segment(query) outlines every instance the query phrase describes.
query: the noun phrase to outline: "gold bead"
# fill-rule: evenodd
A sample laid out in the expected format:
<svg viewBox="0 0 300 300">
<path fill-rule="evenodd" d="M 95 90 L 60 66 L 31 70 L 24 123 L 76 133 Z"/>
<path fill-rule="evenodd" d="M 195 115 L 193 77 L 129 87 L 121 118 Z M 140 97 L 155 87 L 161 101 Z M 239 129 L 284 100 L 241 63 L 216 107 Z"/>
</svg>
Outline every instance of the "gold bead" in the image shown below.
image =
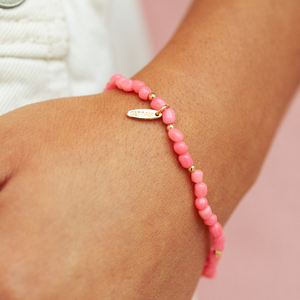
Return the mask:
<svg viewBox="0 0 300 300">
<path fill-rule="evenodd" d="M 189 172 L 194 172 L 196 170 L 194 166 L 193 166 L 189 168 L 188 167 Z"/>
<path fill-rule="evenodd" d="M 167 127 L 167 130 L 169 130 L 173 128 L 174 128 L 173 124 L 169 124 Z"/>
<path fill-rule="evenodd" d="M 215 251 L 214 253 L 216 257 L 217 257 L 221 256 L 222 252 L 220 251 Z"/>
<path fill-rule="evenodd" d="M 151 101 L 157 96 L 153 93 L 150 93 L 149 96 L 149 100 Z"/>
</svg>

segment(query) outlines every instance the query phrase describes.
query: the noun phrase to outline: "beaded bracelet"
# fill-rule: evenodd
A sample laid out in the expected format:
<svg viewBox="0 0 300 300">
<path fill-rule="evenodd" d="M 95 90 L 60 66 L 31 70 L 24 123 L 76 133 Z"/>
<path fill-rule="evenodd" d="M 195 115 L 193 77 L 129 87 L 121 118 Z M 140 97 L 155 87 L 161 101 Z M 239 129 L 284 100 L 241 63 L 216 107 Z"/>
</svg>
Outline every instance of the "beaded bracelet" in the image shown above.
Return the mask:
<svg viewBox="0 0 300 300">
<path fill-rule="evenodd" d="M 104 90 L 105 91 L 118 88 L 126 92 L 136 92 L 142 100 L 151 100 L 151 109 L 140 109 L 130 110 L 127 114 L 130 118 L 147 119 L 157 119 L 161 117 L 163 122 L 167 125 L 168 135 L 170 139 L 174 142 L 174 151 L 179 155 L 178 159 L 183 168 L 187 168 L 190 173 L 191 171 L 191 180 L 195 183 L 194 188 L 194 193 L 197 198 L 195 200 L 195 205 L 201 218 L 203 219 L 205 224 L 209 226 L 209 230 L 212 236 L 211 248 L 201 275 L 210 278 L 215 277 L 216 271 L 216 267 L 220 259 L 221 254 L 224 249 L 225 239 L 222 227 L 217 221 L 217 216 L 213 214 L 210 206 L 209 206 L 205 197 L 207 193 L 207 187 L 203 180 L 203 172 L 194 168 L 192 159 L 188 151 L 188 146 L 183 140 L 183 135 L 178 129 L 174 128 L 175 117 L 175 113 L 163 99 L 159 97 L 156 97 L 149 87 L 145 86 L 145 83 L 137 80 L 132 81 L 119 74 L 116 74 L 111 77 Z"/>
</svg>

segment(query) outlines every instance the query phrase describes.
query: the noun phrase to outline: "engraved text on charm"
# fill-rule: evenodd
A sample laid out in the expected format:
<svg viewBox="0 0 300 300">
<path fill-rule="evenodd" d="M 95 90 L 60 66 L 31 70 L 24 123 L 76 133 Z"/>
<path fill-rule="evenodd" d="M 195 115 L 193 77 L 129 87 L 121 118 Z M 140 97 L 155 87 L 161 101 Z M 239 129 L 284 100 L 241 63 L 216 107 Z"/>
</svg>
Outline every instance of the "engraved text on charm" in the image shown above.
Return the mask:
<svg viewBox="0 0 300 300">
<path fill-rule="evenodd" d="M 154 113 L 158 112 L 156 110 L 148 109 L 134 109 L 136 110 L 131 110 L 127 113 L 127 117 L 128 116 L 132 118 L 145 119 L 149 119 L 149 120 L 153 119 L 157 119 L 161 117 L 162 115 L 162 113 L 161 112 L 158 116 Z"/>
</svg>

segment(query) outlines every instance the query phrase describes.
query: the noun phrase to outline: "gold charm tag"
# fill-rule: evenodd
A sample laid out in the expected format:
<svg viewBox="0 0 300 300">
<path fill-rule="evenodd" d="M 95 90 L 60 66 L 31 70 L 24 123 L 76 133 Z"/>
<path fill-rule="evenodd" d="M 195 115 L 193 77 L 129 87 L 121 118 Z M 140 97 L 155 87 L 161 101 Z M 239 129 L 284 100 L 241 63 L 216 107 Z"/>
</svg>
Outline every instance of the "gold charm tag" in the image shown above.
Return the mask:
<svg viewBox="0 0 300 300">
<path fill-rule="evenodd" d="M 132 110 L 128 111 L 127 116 L 132 117 L 130 118 L 146 119 L 150 120 L 155 119 L 161 118 L 162 114 L 161 112 L 157 117 L 156 112 L 157 112 L 156 110 L 148 109 L 134 109 L 136 110 Z"/>
</svg>

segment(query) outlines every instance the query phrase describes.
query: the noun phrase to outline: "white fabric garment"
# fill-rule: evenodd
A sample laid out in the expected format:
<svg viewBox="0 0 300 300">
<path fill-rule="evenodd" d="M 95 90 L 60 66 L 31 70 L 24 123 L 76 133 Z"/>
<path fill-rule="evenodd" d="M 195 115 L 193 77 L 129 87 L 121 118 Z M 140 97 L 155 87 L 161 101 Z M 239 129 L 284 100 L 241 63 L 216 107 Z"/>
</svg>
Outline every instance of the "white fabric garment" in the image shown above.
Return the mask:
<svg viewBox="0 0 300 300">
<path fill-rule="evenodd" d="M 27 0 L 21 5 L 12 9 L 0 9 L 0 115 L 21 106 L 36 102 L 60 97 L 86 95 L 100 93 L 112 74 L 118 72 L 126 76 L 131 76 L 150 61 L 149 43 L 138 1 L 139 0 Z"/>
</svg>

